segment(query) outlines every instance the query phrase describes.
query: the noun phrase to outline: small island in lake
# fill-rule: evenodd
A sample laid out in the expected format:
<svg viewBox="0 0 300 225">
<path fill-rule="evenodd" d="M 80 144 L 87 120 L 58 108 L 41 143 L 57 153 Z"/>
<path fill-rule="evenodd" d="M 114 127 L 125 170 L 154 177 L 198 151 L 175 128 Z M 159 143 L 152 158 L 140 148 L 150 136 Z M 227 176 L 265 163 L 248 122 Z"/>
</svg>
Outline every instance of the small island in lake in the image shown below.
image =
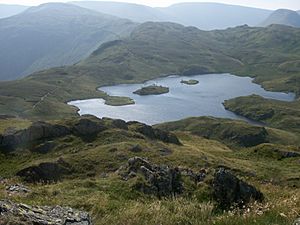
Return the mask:
<svg viewBox="0 0 300 225">
<path fill-rule="evenodd" d="M 113 96 L 109 96 L 105 98 L 105 103 L 106 105 L 115 106 L 122 106 L 135 104 L 135 101 L 132 99 L 128 97 Z"/>
<path fill-rule="evenodd" d="M 199 83 L 199 81 L 197 80 L 182 80 L 181 82 L 182 84 L 191 85 L 195 85 Z"/>
<path fill-rule="evenodd" d="M 155 85 L 149 85 L 151 86 L 144 87 L 133 92 L 134 94 L 143 95 L 157 95 L 164 94 L 169 92 L 169 88 L 167 87 Z"/>
</svg>

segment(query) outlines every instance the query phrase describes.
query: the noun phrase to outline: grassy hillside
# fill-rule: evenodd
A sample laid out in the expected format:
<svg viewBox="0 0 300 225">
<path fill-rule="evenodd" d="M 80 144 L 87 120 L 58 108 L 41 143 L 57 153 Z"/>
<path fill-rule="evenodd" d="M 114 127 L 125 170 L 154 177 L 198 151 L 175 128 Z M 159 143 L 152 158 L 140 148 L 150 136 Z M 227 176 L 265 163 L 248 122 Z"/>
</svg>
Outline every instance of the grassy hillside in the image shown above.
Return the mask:
<svg viewBox="0 0 300 225">
<path fill-rule="evenodd" d="M 246 147 L 251 147 L 256 146 L 263 143 L 271 143 L 285 145 L 300 145 L 300 135 L 292 132 L 288 132 L 277 129 L 269 128 L 256 125 L 251 125 L 243 121 L 232 120 L 228 119 L 220 119 L 209 117 L 195 117 L 193 118 L 188 118 L 183 120 L 161 124 L 157 125 L 158 128 L 169 131 L 183 131 L 190 132 L 191 134 L 210 139 L 219 141 L 227 145 L 232 148 L 236 148 L 238 149 Z"/>
<path fill-rule="evenodd" d="M 39 70 L 57 66 L 70 65 L 88 56 L 101 44 L 107 41 L 118 39 L 122 36 L 129 34 L 136 25 L 130 21 L 107 15 L 102 14 L 72 5 L 60 3 L 50 3 L 27 9 L 26 11 L 22 13 L 9 18 L 0 19 L 0 80 L 12 80 L 32 73 Z"/>
<path fill-rule="evenodd" d="M 240 75 L 248 75 L 255 76 L 257 81 L 269 89 L 274 90 L 299 92 L 299 85 L 294 81 L 299 75 L 299 68 L 296 61 L 299 59 L 300 31 L 291 27 L 277 26 L 271 26 L 267 28 L 259 28 L 239 27 L 222 31 L 207 32 L 192 28 L 170 23 L 147 23 L 138 27 L 129 38 L 104 44 L 88 58 L 73 66 L 56 68 L 36 73 L 22 80 L 0 83 L 1 114 L 11 114 L 24 117 L 47 118 L 63 117 L 67 114 L 74 114 L 76 110 L 65 104 L 66 101 L 91 97 L 108 97 L 104 94 L 95 90 L 98 86 L 125 83 L 139 82 L 168 74 L 181 74 L 185 75 L 218 72 L 229 72 Z M 295 64 L 295 67 L 286 66 Z"/>
<path fill-rule="evenodd" d="M 238 114 L 257 121 L 265 122 L 270 126 L 294 132 L 300 133 L 300 113 L 299 100 L 292 103 L 282 102 L 274 100 L 270 100 L 264 99 L 259 96 L 254 95 L 247 97 L 241 97 L 231 100 L 225 101 L 225 108 Z"/>
<path fill-rule="evenodd" d="M 256 82 L 260 83 L 269 90 L 300 92 L 300 86 L 297 81 L 300 74 L 298 63 L 300 54 L 300 30 L 295 28 L 276 25 L 265 28 L 252 28 L 245 26 L 219 31 L 205 32 L 192 27 L 186 27 L 171 23 L 144 23 L 134 30 L 129 38 L 114 41 L 103 44 L 86 59 L 72 66 L 56 68 L 39 72 L 20 80 L 0 83 L 0 114 L 11 114 L 24 117 L 38 118 L 56 118 L 75 114 L 76 109 L 64 104 L 68 101 L 76 99 L 83 99 L 93 97 L 109 98 L 103 93 L 95 90 L 99 86 L 126 83 L 140 82 L 169 74 L 179 74 L 188 75 L 210 73 L 229 72 L 239 75 L 254 76 Z M 298 108 L 299 104 L 295 101 L 294 105 Z"/>
<path fill-rule="evenodd" d="M 180 124 L 189 122 L 180 121 L 175 133 L 180 140 L 181 145 L 171 144 L 155 139 L 150 138 L 137 132 L 130 124 L 127 130 L 123 123 L 109 120 L 100 121 L 90 117 L 85 117 L 80 120 L 87 119 L 107 128 L 87 138 L 73 134 L 62 137 L 43 140 L 21 148 L 13 153 L 0 153 L 0 176 L 6 179 L 0 183 L 0 199 L 7 198 L 14 201 L 35 205 L 62 205 L 88 211 L 92 216 L 94 224 L 98 225 L 103 224 L 152 224 L 157 223 L 165 225 L 179 223 L 232 225 L 273 224 L 283 225 L 292 223 L 296 217 L 299 210 L 299 175 L 298 165 L 299 157 L 293 158 L 277 158 L 278 149 L 283 150 L 281 145 L 264 143 L 255 147 L 233 150 L 220 142 L 203 138 L 192 134 L 184 128 L 180 129 Z M 197 171 L 206 170 L 207 175 L 204 181 L 197 183 L 190 181 L 188 176 L 184 176 L 184 193 L 174 197 L 159 199 L 153 195 L 143 194 L 135 188 L 136 183 L 141 181 L 135 178 L 127 180 L 121 179 L 118 169 L 126 164 L 128 159 L 134 156 L 146 157 L 152 162 Z M 263 192 L 265 199 L 263 203 L 253 203 L 245 210 L 236 209 L 228 212 L 217 210 L 215 202 L 212 198 L 210 185 L 213 173 L 220 166 L 227 168 L 240 178 L 252 184 Z M 30 166 L 38 165 L 43 162 L 60 162 L 71 168 L 70 172 L 57 182 L 43 183 L 26 183 L 22 178 L 15 176 L 17 172 Z M 18 183 L 22 183 L 29 187 L 31 191 L 27 194 L 8 194 L 6 187 Z M 80 119 L 66 118 L 62 121 L 51 121 L 52 124 L 58 124 L 66 126 L 79 123 Z M 46 143 L 51 143 L 52 147 L 45 152 L 37 151 Z M 94 127 L 88 125 L 89 129 L 80 129 L 82 133 L 92 131 Z M 210 121 L 210 118 L 194 118 L 193 121 Z M 285 151 L 292 149 L 299 152 L 296 147 L 284 147 Z M 12 120 L 8 118 L 0 121 L 8 121 Z M 26 127 L 14 128 L 20 130 Z M 7 124 L 7 128 L 13 126 Z"/>
</svg>

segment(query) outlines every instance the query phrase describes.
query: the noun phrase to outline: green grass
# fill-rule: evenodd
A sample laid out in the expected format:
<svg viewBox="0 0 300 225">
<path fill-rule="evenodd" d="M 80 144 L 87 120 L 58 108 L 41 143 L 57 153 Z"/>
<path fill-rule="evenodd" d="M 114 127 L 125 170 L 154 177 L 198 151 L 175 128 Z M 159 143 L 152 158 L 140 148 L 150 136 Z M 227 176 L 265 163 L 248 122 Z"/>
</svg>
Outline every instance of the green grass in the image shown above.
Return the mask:
<svg viewBox="0 0 300 225">
<path fill-rule="evenodd" d="M 297 66 L 300 53 L 300 33 L 299 29 L 276 25 L 265 28 L 252 28 L 244 26 L 220 31 L 201 31 L 197 29 L 170 23 L 145 23 L 136 28 L 129 38 L 103 45 L 88 58 L 72 66 L 51 69 L 39 72 L 20 80 L 0 83 L 0 114 L 8 114 L 35 119 L 56 119 L 75 114 L 77 110 L 65 104 L 70 100 L 92 98 L 110 98 L 104 93 L 96 89 L 100 86 L 111 85 L 123 83 L 138 83 L 155 78 L 172 74 L 186 75 L 228 72 L 243 76 L 252 76 L 259 83 L 269 90 L 286 91 L 292 91 L 299 94 L 299 79 L 300 72 Z"/>
<path fill-rule="evenodd" d="M 8 178 L 8 183 L 23 182 L 14 176 L 19 169 L 42 162 L 56 161 L 60 157 L 72 165 L 74 173 L 67 176 L 59 182 L 50 184 L 27 184 L 32 191 L 29 195 L 14 195 L 8 196 L 5 190 L 5 185 L 0 184 L 0 199 L 6 198 L 18 202 L 35 205 L 57 205 L 68 206 L 87 211 L 91 214 L 96 225 L 111 223 L 112 224 L 174 224 L 224 224 L 271 224 L 275 223 L 280 225 L 289 224 L 295 219 L 300 208 L 299 181 L 298 158 L 279 160 L 271 155 L 254 152 L 255 148 L 246 148 L 238 150 L 233 150 L 219 142 L 192 135 L 186 131 L 175 131 L 183 145 L 166 144 L 158 141 L 139 138 L 135 132 L 116 129 L 110 129 L 100 133 L 93 141 L 87 141 L 71 135 L 63 138 L 55 139 L 56 148 L 46 154 L 33 153 L 28 149 L 21 150 L 12 154 L 0 155 L 0 176 Z M 230 168 L 238 176 L 260 189 L 265 194 L 265 201 L 261 204 L 250 205 L 247 211 L 234 210 L 230 212 L 221 212 L 216 209 L 210 195 L 209 186 L 210 175 L 205 182 L 197 185 L 185 179 L 185 190 L 184 194 L 175 198 L 162 199 L 160 200 L 153 196 L 143 194 L 133 189 L 135 179 L 123 181 L 115 172 L 118 168 L 126 163 L 128 158 L 134 156 L 148 157 L 151 162 L 193 169 L 197 171 L 204 167 L 211 173 L 220 165 Z M 131 147 L 138 143 L 144 151 L 137 153 L 130 152 Z M 171 154 L 162 157 L 160 149 L 170 148 Z M 107 174 L 107 178 L 100 178 L 103 173 Z M 273 147 L 284 147 L 273 143 Z M 258 146 L 262 152 L 265 146 Z"/>
<path fill-rule="evenodd" d="M 246 97 L 241 97 L 226 101 L 224 105 L 228 109 L 238 114 L 254 120 L 264 122 L 268 125 L 276 128 L 298 133 L 300 133 L 300 103 L 299 99 L 293 102 L 285 102 L 267 99 L 265 99 L 259 96 L 253 95 Z"/>
<path fill-rule="evenodd" d="M 135 104 L 134 100 L 128 97 L 111 96 L 108 96 L 105 101 L 105 104 L 113 106 L 119 106 L 130 105 Z"/>
</svg>

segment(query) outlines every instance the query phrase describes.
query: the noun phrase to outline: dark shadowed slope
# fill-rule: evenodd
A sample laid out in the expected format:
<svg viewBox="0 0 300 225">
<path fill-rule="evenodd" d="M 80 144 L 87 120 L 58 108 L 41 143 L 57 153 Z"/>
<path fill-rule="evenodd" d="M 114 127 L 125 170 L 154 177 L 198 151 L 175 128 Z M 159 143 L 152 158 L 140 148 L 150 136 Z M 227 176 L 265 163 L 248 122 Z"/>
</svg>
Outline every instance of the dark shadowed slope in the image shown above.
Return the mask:
<svg viewBox="0 0 300 225">
<path fill-rule="evenodd" d="M 9 17 L 20 13 L 27 9 L 28 8 L 29 8 L 28 6 L 16 5 L 0 4 L 0 19 L 3 18 Z"/>
<path fill-rule="evenodd" d="M 115 39 L 119 39 L 121 35 L 127 35 L 136 25 L 130 21 L 102 14 L 72 5 L 60 3 L 50 3 L 31 8 L 20 14 L 12 17 L 0 20 L 0 80 L 8 80 L 17 78 L 42 69 L 58 66 L 72 64 L 87 56 L 98 47 L 101 43 Z"/>
<path fill-rule="evenodd" d="M 300 15 L 295 11 L 284 9 L 280 9 L 278 10 L 277 10 L 268 17 L 261 25 L 263 26 L 267 26 L 273 24 L 279 24 L 296 27 L 300 27 Z"/>
<path fill-rule="evenodd" d="M 153 8 L 141 5 L 127 3 L 111 2 L 81 1 L 71 2 L 76 5 L 112 15 L 130 19 L 137 22 L 156 21 L 165 21 L 174 22 L 190 26 L 195 26 L 201 29 L 208 30 L 215 29 L 219 29 L 237 26 L 247 24 L 251 26 L 257 25 L 267 18 L 271 13 L 272 11 L 267 10 L 231 5 L 211 3 L 182 3 L 163 8 Z"/>
</svg>

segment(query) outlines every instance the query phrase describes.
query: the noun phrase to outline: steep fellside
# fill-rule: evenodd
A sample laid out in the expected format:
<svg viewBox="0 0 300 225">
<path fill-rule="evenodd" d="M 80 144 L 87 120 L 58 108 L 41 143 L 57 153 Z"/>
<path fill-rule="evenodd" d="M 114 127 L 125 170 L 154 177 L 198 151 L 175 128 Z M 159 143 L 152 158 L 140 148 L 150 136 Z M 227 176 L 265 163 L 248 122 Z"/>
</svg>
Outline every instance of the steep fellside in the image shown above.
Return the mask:
<svg viewBox="0 0 300 225">
<path fill-rule="evenodd" d="M 261 22 L 261 26 L 268 26 L 272 24 L 278 24 L 290 26 L 295 27 L 300 27 L 300 15 L 295 11 L 284 9 L 280 9 L 273 12 L 262 24 Z"/>
<path fill-rule="evenodd" d="M 60 3 L 51 3 L 33 7 L 18 15 L 0 20 L 0 80 L 12 80 L 39 70 L 53 67 L 73 64 L 86 57 L 102 43 L 108 41 L 121 38 L 120 36 L 129 34 L 136 25 L 128 20 L 102 14 L 72 5 Z"/>
<path fill-rule="evenodd" d="M 265 28 L 252 28 L 245 26 L 219 31 L 206 32 L 193 27 L 185 27 L 181 25 L 170 23 L 145 23 L 136 28 L 128 38 L 105 43 L 93 52 L 91 56 L 73 66 L 56 68 L 36 73 L 22 80 L 0 83 L 0 110 L 2 114 L 12 114 L 27 117 L 36 117 L 53 118 L 75 113 L 75 109 L 68 106 L 64 102 L 74 99 L 82 99 L 92 97 L 101 97 L 107 100 L 108 96 L 104 93 L 95 90 L 99 86 L 126 83 L 135 83 L 170 74 L 181 74 L 186 75 L 228 72 L 240 75 L 254 76 L 256 81 L 269 89 L 274 90 L 299 92 L 299 85 L 293 81 L 300 75 L 300 71 L 298 66 L 300 55 L 300 30 L 295 28 L 276 25 Z"/>
</svg>

